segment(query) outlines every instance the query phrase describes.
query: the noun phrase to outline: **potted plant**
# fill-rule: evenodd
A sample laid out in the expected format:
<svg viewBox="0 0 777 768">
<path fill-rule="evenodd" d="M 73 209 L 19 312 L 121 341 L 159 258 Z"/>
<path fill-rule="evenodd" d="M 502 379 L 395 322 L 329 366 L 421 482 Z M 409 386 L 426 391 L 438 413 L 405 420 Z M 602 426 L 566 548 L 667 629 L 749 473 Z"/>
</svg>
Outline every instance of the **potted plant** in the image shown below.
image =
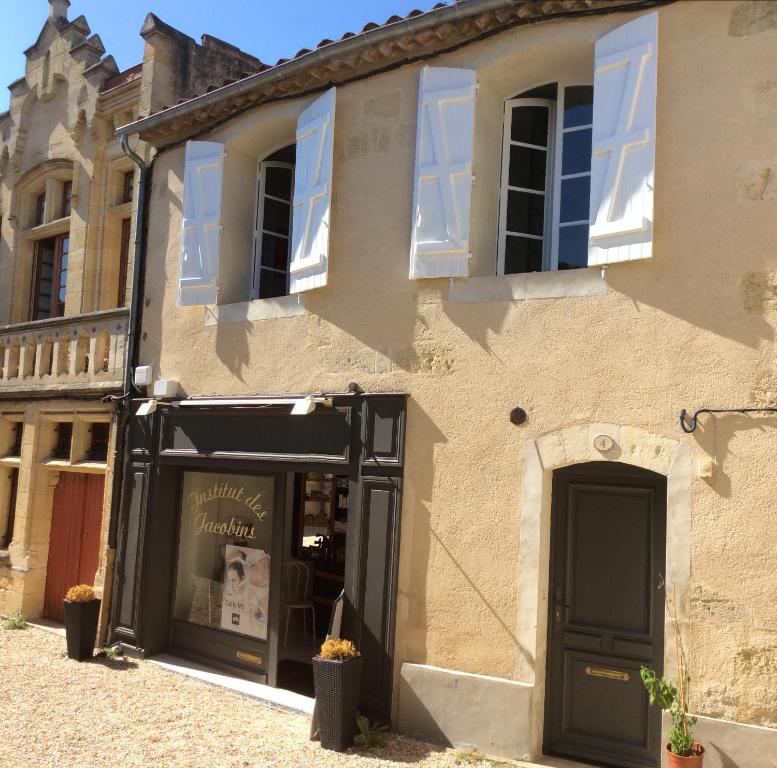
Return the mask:
<svg viewBox="0 0 777 768">
<path fill-rule="evenodd" d="M 77 585 L 69 589 L 64 600 L 64 616 L 66 632 L 67 654 L 69 658 L 81 661 L 92 657 L 97 635 L 97 629 L 100 605 L 100 600 L 96 598 L 92 587 L 87 585 Z"/>
<path fill-rule="evenodd" d="M 692 729 L 698 719 L 689 714 L 689 699 L 690 677 L 688 663 L 677 618 L 674 599 L 668 601 L 670 619 L 674 632 L 677 663 L 677 684 L 657 675 L 654 670 L 643 666 L 640 671 L 644 686 L 648 692 L 651 706 L 657 702 L 661 709 L 669 713 L 672 723 L 668 733 L 668 743 L 666 747 L 668 768 L 699 768 L 703 767 L 704 747 L 695 741 Z"/>
<path fill-rule="evenodd" d="M 321 746 L 326 749 L 342 752 L 353 744 L 361 679 L 361 655 L 351 641 L 340 639 L 328 639 L 322 644 L 319 654 L 313 658 L 314 684 L 318 715 Z"/>
</svg>

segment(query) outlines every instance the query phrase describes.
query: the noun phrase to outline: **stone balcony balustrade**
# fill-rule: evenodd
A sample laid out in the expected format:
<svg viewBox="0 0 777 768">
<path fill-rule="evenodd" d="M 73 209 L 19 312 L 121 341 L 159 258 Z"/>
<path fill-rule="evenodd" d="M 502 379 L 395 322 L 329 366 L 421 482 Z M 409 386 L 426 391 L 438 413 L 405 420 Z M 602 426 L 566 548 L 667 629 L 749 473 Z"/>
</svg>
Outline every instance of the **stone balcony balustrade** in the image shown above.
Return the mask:
<svg viewBox="0 0 777 768">
<path fill-rule="evenodd" d="M 75 391 L 77 392 L 122 390 L 128 318 L 128 309 L 120 308 L 64 317 L 34 321 L 0 327 L 0 395 L 18 393 Z"/>
</svg>

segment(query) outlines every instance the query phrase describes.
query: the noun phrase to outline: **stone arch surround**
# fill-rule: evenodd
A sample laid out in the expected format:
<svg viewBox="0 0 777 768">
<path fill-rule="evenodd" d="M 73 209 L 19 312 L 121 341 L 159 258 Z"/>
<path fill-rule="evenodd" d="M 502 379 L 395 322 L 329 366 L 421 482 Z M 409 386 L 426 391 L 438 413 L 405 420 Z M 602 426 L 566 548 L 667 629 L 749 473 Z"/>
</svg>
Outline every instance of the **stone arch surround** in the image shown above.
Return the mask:
<svg viewBox="0 0 777 768">
<path fill-rule="evenodd" d="M 531 706 L 531 754 L 541 755 L 544 718 L 545 669 L 547 653 L 547 624 L 550 554 L 550 527 L 552 480 L 554 470 L 576 464 L 593 461 L 610 461 L 624 463 L 650 470 L 667 478 L 666 584 L 675 587 L 678 619 L 686 632 L 688 624 L 688 596 L 691 568 L 691 486 L 693 453 L 689 446 L 636 427 L 603 423 L 593 423 L 574 426 L 546 434 L 524 445 L 520 525 L 520 543 L 518 573 L 518 646 L 515 665 L 515 679 L 529 684 L 533 691 Z M 671 637 L 671 627 L 667 621 L 664 666 L 665 673 L 673 675 L 675 670 L 674 643 Z M 614 442 L 608 451 L 599 451 L 594 446 L 595 437 L 607 435 Z"/>
</svg>

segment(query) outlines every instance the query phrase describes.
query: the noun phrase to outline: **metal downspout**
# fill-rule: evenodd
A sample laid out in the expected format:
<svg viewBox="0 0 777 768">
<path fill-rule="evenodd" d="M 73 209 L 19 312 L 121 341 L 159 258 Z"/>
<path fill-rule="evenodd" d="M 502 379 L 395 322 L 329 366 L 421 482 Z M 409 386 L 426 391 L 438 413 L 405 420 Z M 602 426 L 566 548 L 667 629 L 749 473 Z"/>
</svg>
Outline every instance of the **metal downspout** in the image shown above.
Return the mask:
<svg viewBox="0 0 777 768">
<path fill-rule="evenodd" d="M 133 371 L 137 362 L 141 312 L 141 290 L 146 254 L 146 244 L 148 187 L 150 183 L 153 161 L 147 165 L 142 158 L 129 147 L 127 135 L 122 132 L 119 137 L 122 150 L 139 168 L 135 240 L 133 251 L 133 273 L 122 394 L 108 399 L 114 403 L 116 426 L 116 436 L 113 454 L 113 474 L 107 548 L 113 552 L 110 567 L 113 582 L 115 582 L 115 558 L 118 541 L 118 525 L 122 503 L 122 491 L 125 462 L 125 450 L 131 398 L 136 392 L 133 382 Z M 104 614 L 106 618 L 104 632 L 109 631 L 112 605 L 112 599 Z M 112 582 L 109 594 L 115 595 L 116 584 Z M 109 596 L 104 593 L 103 598 L 104 603 Z"/>
</svg>

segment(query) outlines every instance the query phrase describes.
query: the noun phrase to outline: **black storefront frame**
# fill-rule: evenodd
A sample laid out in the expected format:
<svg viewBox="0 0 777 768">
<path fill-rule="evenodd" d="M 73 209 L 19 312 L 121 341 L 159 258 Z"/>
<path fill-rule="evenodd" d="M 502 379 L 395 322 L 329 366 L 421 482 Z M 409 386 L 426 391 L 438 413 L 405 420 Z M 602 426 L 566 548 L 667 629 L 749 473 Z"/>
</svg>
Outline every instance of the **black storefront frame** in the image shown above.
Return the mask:
<svg viewBox="0 0 777 768">
<path fill-rule="evenodd" d="M 364 679 L 360 708 L 388 720 L 392 707 L 393 663 L 406 405 L 405 394 L 333 395 L 331 408 L 319 404 L 310 416 L 291 416 L 288 404 L 268 405 L 267 398 L 256 404 L 222 405 L 215 401 L 192 405 L 160 404 L 152 415 L 131 418 L 122 497 L 111 619 L 111 639 L 138 655 L 151 656 L 167 649 L 171 620 L 171 595 L 175 582 L 175 562 L 164 554 L 177 538 L 179 487 L 173 476 L 187 470 L 248 474 L 319 472 L 349 476 L 349 506 L 345 576 L 344 636 L 352 638 L 364 654 Z M 134 414 L 142 401 L 133 403 Z"/>
</svg>

